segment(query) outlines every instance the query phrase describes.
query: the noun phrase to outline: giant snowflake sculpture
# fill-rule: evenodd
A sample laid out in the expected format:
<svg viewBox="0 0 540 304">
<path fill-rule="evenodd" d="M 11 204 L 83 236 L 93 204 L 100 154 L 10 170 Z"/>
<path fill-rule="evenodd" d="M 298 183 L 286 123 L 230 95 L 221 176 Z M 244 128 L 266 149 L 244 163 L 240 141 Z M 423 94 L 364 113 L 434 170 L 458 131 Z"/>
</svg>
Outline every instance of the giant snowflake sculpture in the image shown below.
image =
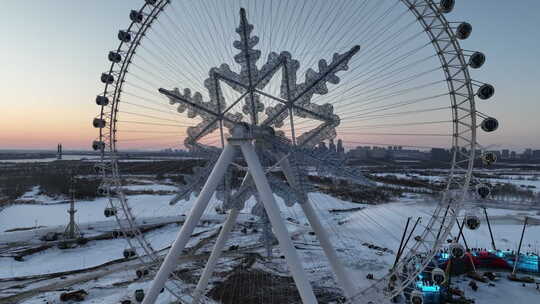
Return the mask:
<svg viewBox="0 0 540 304">
<path fill-rule="evenodd" d="M 334 53 L 331 64 L 322 58 L 318 64 L 318 71 L 308 69 L 303 83 L 297 83 L 297 75 L 300 65 L 298 61 L 293 59 L 290 53 L 285 51 L 278 54 L 272 51 L 268 56 L 267 62 L 259 69 L 257 63 L 261 56 L 261 51 L 254 49 L 260 39 L 252 33 L 254 26 L 248 23 L 245 10 L 240 9 L 240 24 L 236 31 L 241 39 L 233 42 L 233 46 L 240 51 L 234 58 L 235 62 L 240 65 L 240 72 L 236 73 L 226 64 L 210 69 L 209 76 L 204 82 L 210 101 L 205 101 L 199 92 L 192 93 L 190 89 L 184 89 L 183 93 L 177 88 L 171 90 L 159 89 L 160 92 L 168 97 L 171 104 L 178 104 L 178 112 L 182 113 L 187 112 L 189 119 L 198 117 L 202 120 L 198 125 L 188 128 L 184 145 L 193 151 L 217 151 L 200 143 L 200 139 L 219 129 L 222 140 L 224 136 L 224 128 L 229 130 L 239 123 L 245 123 L 244 116 L 248 117 L 248 122 L 251 126 L 262 127 L 281 128 L 286 118 L 290 118 L 291 132 L 290 140 L 285 137 L 283 132 L 276 132 L 276 137 L 266 139 L 272 144 L 272 149 L 263 152 L 262 159 L 266 158 L 277 163 L 279 158 L 288 155 L 288 164 L 294 168 L 295 176 L 289 178 L 289 185 L 279 178 L 268 177 L 273 189 L 288 205 L 305 199 L 307 180 L 305 172 L 301 172 L 302 164 L 306 165 L 309 158 L 309 164 L 331 168 L 333 164 L 325 164 L 324 159 L 319 159 L 314 155 L 306 154 L 306 150 L 322 141 L 335 138 L 336 134 L 335 128 L 340 124 L 340 118 L 333 113 L 333 106 L 329 103 L 321 105 L 310 102 L 315 94 L 323 95 L 328 93 L 327 83 L 338 84 L 341 80 L 335 73 L 347 70 L 350 59 L 359 51 L 360 47 L 355 46 L 343 54 Z M 172 202 L 187 198 L 191 193 L 200 190 L 217 156 L 213 156 L 206 168 L 199 169 Z M 219 195 L 225 202 L 226 207 L 229 200 L 242 203 L 253 194 L 254 187 L 248 179 L 236 192 L 232 200 L 226 185 L 220 187 Z M 294 117 L 310 119 L 321 122 L 318 126 L 298 136 L 294 134 Z M 280 69 L 282 73 L 280 96 L 274 96 L 262 91 Z M 223 82 L 242 95 L 231 103 L 225 100 L 222 89 Z M 276 102 L 275 106 L 265 107 L 261 100 L 261 95 Z M 231 109 L 243 100 L 242 113 L 231 113 Z"/>
</svg>

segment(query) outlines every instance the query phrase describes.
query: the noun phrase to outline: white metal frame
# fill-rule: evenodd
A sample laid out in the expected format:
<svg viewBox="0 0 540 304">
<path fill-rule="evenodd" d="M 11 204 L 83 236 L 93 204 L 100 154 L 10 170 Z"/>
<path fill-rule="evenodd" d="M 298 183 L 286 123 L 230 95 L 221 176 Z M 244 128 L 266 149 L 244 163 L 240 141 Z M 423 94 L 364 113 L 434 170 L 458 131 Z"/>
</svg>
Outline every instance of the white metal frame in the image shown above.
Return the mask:
<svg viewBox="0 0 540 304">
<path fill-rule="evenodd" d="M 301 297 L 304 304 L 313 304 L 317 303 L 315 295 L 299 257 L 290 238 L 289 234 L 278 207 L 262 166 L 255 150 L 252 138 L 245 138 L 243 132 L 236 132 L 235 136 L 229 140 L 218 160 L 188 216 L 177 237 L 159 269 L 149 290 L 144 299 L 143 304 L 150 304 L 154 303 L 173 270 L 198 222 L 208 205 L 209 201 L 232 161 L 235 147 L 239 147 L 245 160 L 256 187 L 259 196 L 267 213 L 278 241 Z M 321 224 L 315 212 L 308 202 L 303 202 L 302 207 L 316 234 L 336 274 L 338 280 L 344 288 L 344 292 L 348 295 L 354 294 L 352 282 L 348 278 L 344 269 L 339 262 L 330 241 Z M 193 295 L 193 303 L 198 303 L 202 297 L 231 230 L 240 211 L 233 208 L 222 228 Z"/>
</svg>

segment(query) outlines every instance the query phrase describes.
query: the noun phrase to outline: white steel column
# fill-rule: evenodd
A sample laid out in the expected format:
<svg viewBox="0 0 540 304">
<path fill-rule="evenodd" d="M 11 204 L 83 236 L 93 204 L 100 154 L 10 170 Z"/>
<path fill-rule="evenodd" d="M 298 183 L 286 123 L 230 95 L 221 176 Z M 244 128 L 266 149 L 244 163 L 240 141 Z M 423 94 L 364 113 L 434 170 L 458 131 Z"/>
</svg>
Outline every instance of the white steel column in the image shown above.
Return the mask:
<svg viewBox="0 0 540 304">
<path fill-rule="evenodd" d="M 208 260 L 204 270 L 200 278 L 196 288 L 193 294 L 193 299 L 192 304 L 198 304 L 206 289 L 209 280 L 214 270 L 216 264 L 221 255 L 223 249 L 228 238 L 230 232 L 235 223 L 238 216 L 241 211 L 236 208 L 232 208 L 227 219 L 222 227 L 219 235 L 214 246 L 211 254 Z"/>
<path fill-rule="evenodd" d="M 257 155 L 252 144 L 247 141 L 243 141 L 240 145 L 249 170 L 252 176 L 261 199 L 271 222 L 274 231 L 279 242 L 280 247 L 286 259 L 287 263 L 304 304 L 316 304 L 317 301 L 304 269 L 295 249 L 291 241 L 286 227 L 281 216 L 272 192 Z"/>
<path fill-rule="evenodd" d="M 299 203 L 319 241 L 328 260 L 336 276 L 338 283 L 344 291 L 346 297 L 349 299 L 354 296 L 355 292 L 354 286 L 351 280 L 338 258 L 335 250 L 319 218 L 309 200 L 308 198 L 306 201 Z M 284 158 L 280 163 L 280 167 L 281 167 L 285 176 L 291 187 L 298 187 L 295 182 L 293 173 L 288 158 Z"/>
<path fill-rule="evenodd" d="M 344 268 L 341 264 L 330 240 L 310 202 L 307 201 L 300 204 L 306 216 L 322 247 L 337 278 L 338 283 L 342 288 L 347 298 L 350 299 L 355 295 L 355 290 L 353 284 Z"/>
<path fill-rule="evenodd" d="M 144 297 L 143 304 L 153 304 L 171 273 L 175 268 L 185 246 L 189 240 L 193 231 L 206 208 L 210 199 L 215 191 L 219 183 L 221 182 L 227 168 L 231 162 L 234 154 L 234 146 L 227 143 L 218 160 L 208 178 L 202 190 L 190 212 L 177 237 L 160 267 L 148 292 Z"/>
</svg>

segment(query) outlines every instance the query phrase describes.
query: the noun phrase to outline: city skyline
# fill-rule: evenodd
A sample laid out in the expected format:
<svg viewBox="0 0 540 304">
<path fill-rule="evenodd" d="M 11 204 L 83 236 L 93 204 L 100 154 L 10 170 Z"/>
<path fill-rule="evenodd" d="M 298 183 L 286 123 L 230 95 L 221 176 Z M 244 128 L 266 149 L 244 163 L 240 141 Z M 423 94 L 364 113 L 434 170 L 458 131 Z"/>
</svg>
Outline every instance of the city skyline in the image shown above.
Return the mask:
<svg viewBox="0 0 540 304">
<path fill-rule="evenodd" d="M 3 19 L 3 55 L 0 64 L 4 71 L 0 94 L 5 110 L 1 124 L 0 149 L 49 149 L 61 142 L 66 150 L 75 149 L 89 150 L 98 131 L 91 126 L 91 120 L 97 112 L 94 99 L 102 88 L 98 75 L 108 66 L 106 54 L 117 45 L 116 31 L 129 24 L 125 11 L 139 4 L 131 1 L 112 2 L 103 0 L 91 2 L 45 1 L 11 2 L 7 4 L 9 11 L 16 12 Z M 537 1 L 527 1 L 528 5 L 509 8 L 511 4 L 501 3 L 487 13 L 483 8 L 491 4 L 488 0 L 465 3 L 458 2 L 456 11 L 450 14 L 450 19 L 468 21 L 473 25 L 473 38 L 464 43 L 467 49 L 480 50 L 487 55 L 487 64 L 475 73 L 475 77 L 492 83 L 496 89 L 495 97 L 487 101 L 478 101 L 487 112 L 500 120 L 501 128 L 494 134 L 481 133 L 479 143 L 489 147 L 503 147 L 519 151 L 529 148 L 535 149 L 540 147 L 540 140 L 535 130 L 540 130 L 538 98 L 534 94 L 535 84 L 540 77 L 540 65 L 534 54 L 540 52 L 540 42 L 534 38 L 534 30 L 540 26 L 535 14 L 540 7 Z M 345 144 L 348 149 L 355 144 Z M 8 29 L 17 27 L 17 32 Z"/>
</svg>

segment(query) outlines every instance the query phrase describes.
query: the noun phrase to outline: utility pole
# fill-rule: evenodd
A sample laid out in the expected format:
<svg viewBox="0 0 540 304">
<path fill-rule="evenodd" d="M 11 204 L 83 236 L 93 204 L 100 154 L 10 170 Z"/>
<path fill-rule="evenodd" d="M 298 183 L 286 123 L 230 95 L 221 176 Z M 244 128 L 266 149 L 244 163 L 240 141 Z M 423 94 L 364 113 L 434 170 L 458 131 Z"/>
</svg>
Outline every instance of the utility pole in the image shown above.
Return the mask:
<svg viewBox="0 0 540 304">
<path fill-rule="evenodd" d="M 517 253 L 515 257 L 514 267 L 512 272 L 512 276 L 515 276 L 515 274 L 519 260 L 521 248 L 525 230 L 528 222 L 528 217 L 525 217 L 524 223 L 520 240 Z"/>
<path fill-rule="evenodd" d="M 491 239 L 492 247 L 494 251 L 497 251 L 493 235 L 489 219 L 486 209 L 487 208 L 483 208 L 487 223 L 490 234 Z"/>
<path fill-rule="evenodd" d="M 407 233 L 408 227 L 410 223 L 411 217 L 408 217 L 407 220 L 405 228 L 402 235 L 398 250 L 397 249 L 395 260 L 392 268 L 393 270 L 396 266 L 398 262 L 403 244 L 404 241 Z"/>
</svg>

